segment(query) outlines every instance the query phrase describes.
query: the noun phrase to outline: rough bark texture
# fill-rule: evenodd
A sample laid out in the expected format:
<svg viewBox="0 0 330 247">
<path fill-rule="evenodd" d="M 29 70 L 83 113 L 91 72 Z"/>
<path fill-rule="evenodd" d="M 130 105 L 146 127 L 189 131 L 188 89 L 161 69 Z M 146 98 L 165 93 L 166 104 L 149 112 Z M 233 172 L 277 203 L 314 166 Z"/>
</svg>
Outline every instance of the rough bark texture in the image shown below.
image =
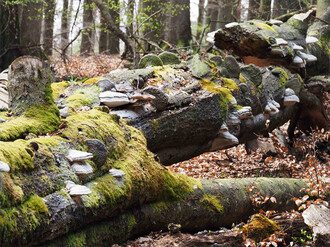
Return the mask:
<svg viewBox="0 0 330 247">
<path fill-rule="evenodd" d="M 0 2 L 0 71 L 1 71 L 7 68 L 13 60 L 20 55 L 20 51 L 18 46 L 19 44 L 19 25 L 18 10 L 18 6 L 14 5 L 13 6 Z"/>
<path fill-rule="evenodd" d="M 258 12 L 260 4 L 260 0 L 249 0 L 248 18 L 248 20 L 257 19 L 258 19 Z"/>
<path fill-rule="evenodd" d="M 119 38 L 112 32 L 108 32 L 108 46 L 109 54 L 119 54 Z M 115 21 L 116 25 L 116 26 L 119 30 L 119 11 L 120 13 L 119 3 L 118 1 L 114 1 L 114 6 L 111 6 L 111 7 L 109 11 L 110 14 Z"/>
<path fill-rule="evenodd" d="M 61 47 L 62 49 L 66 47 L 69 41 L 69 13 L 70 15 L 69 6 L 69 1 L 67 0 L 63 0 L 63 4 L 61 22 Z"/>
<path fill-rule="evenodd" d="M 260 18 L 264 20 L 269 20 L 271 15 L 271 0 L 260 0 L 259 13 L 260 11 Z"/>
<path fill-rule="evenodd" d="M 41 31 L 42 19 L 42 10 L 43 2 L 33 2 L 24 6 L 20 6 L 22 10 L 22 18 L 20 22 L 20 42 L 22 46 L 26 46 L 22 53 L 24 55 L 30 55 L 40 57 L 43 55 L 40 46 Z"/>
<path fill-rule="evenodd" d="M 44 12 L 44 29 L 43 38 L 45 54 L 50 56 L 52 55 L 53 41 L 54 18 L 56 4 L 55 0 L 47 0 L 49 1 L 45 1 Z"/>
<path fill-rule="evenodd" d="M 80 50 L 80 53 L 86 55 L 91 53 L 94 51 L 93 46 L 93 42 L 92 38 L 94 29 L 93 22 L 93 14 L 92 7 L 90 6 L 92 2 L 92 0 L 85 0 L 84 2 L 83 15 L 83 27 L 84 29 L 82 33 L 82 38 Z"/>
<path fill-rule="evenodd" d="M 172 44 L 180 46 L 188 46 L 192 38 L 191 35 L 190 11 L 190 6 L 188 1 L 182 0 L 171 0 L 170 3 L 171 8 L 170 11 L 175 13 L 171 13 L 168 18 L 169 25 L 166 25 L 165 35 L 165 39 Z M 180 9 L 178 6 L 182 7 L 184 9 Z"/>
<path fill-rule="evenodd" d="M 216 29 L 217 21 L 218 17 L 218 13 L 219 5 L 217 1 L 215 0 L 211 1 L 208 1 L 206 8 L 206 24 L 210 25 L 210 31 L 215 31 Z"/>
</svg>

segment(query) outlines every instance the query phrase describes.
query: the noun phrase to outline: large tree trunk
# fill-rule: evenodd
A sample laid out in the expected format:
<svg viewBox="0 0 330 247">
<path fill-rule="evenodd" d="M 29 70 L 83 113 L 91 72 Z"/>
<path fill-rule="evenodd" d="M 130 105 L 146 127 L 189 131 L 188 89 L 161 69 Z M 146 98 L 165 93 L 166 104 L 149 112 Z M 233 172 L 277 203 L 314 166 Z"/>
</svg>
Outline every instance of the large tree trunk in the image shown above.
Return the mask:
<svg viewBox="0 0 330 247">
<path fill-rule="evenodd" d="M 180 46 L 188 46 L 192 38 L 191 30 L 190 13 L 190 6 L 189 1 L 181 0 L 173 0 L 169 2 L 171 7 L 168 12 L 169 12 L 169 16 L 167 19 L 168 23 L 166 26 L 165 35 L 165 39 L 172 44 Z M 178 6 L 182 7 L 183 9 L 178 8 Z M 170 13 L 174 10 L 174 14 Z"/>
<path fill-rule="evenodd" d="M 317 17 L 321 17 L 322 16 L 327 12 L 329 12 L 330 1 L 328 0 L 317 0 Z"/>
<path fill-rule="evenodd" d="M 222 28 L 228 23 L 240 20 L 240 13 L 238 10 L 240 1 L 235 1 L 231 2 L 227 1 L 219 1 L 219 11 L 218 18 L 217 18 L 219 22 L 217 26 L 217 28 Z"/>
<path fill-rule="evenodd" d="M 40 45 L 42 21 L 42 8 L 43 4 L 40 0 L 40 2 L 32 2 L 24 6 L 20 6 L 22 13 L 22 18 L 20 22 L 20 40 L 21 44 L 24 48 L 23 52 L 22 50 L 23 55 L 31 55 L 39 57 L 42 57 L 43 55 Z"/>
<path fill-rule="evenodd" d="M 249 19 L 247 20 L 258 19 L 259 15 L 258 17 L 260 2 L 260 0 L 249 0 L 248 18 Z"/>
<path fill-rule="evenodd" d="M 218 1 L 214 0 L 209 0 L 206 7 L 206 25 L 207 23 L 210 27 L 210 31 L 215 31 L 217 26 L 218 14 L 219 6 Z"/>
<path fill-rule="evenodd" d="M 45 54 L 50 56 L 52 55 L 53 43 L 53 38 L 54 20 L 55 8 L 56 4 L 55 0 L 47 0 L 49 1 L 45 1 L 44 12 L 44 30 L 43 37 Z"/>
<path fill-rule="evenodd" d="M 259 13 L 260 11 L 260 19 L 265 20 L 269 20 L 271 16 L 271 0 L 260 0 Z"/>
<path fill-rule="evenodd" d="M 94 51 L 93 47 L 93 43 L 92 39 L 93 33 L 95 27 L 93 25 L 93 11 L 91 6 L 92 0 L 85 0 L 84 2 L 83 15 L 83 28 L 81 45 L 80 49 L 80 53 L 84 55 L 86 55 L 90 54 Z"/>
<path fill-rule="evenodd" d="M 19 24 L 18 5 L 7 5 L 3 2 L 0 2 L 0 71 L 7 69 L 11 62 L 20 55 L 19 42 Z"/>
</svg>

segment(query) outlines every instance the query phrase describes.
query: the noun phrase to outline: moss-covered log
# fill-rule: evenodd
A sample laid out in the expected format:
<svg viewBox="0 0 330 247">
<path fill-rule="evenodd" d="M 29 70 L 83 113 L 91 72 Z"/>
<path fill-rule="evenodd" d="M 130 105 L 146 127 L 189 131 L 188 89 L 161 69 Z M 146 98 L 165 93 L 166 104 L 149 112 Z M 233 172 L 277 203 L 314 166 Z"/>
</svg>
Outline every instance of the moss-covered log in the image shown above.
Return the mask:
<svg viewBox="0 0 330 247">
<path fill-rule="evenodd" d="M 301 89 L 301 82 L 298 76 L 278 67 L 263 72 L 255 66 L 239 66 L 234 58 L 229 56 L 225 59 L 223 67 L 217 68 L 207 60 L 203 61 L 196 57 L 187 62 L 193 73 L 187 73 L 179 66 L 157 67 L 108 75 L 116 85 L 130 87 L 142 76 L 164 81 L 170 92 L 168 97 L 163 97 L 167 102 L 163 110 L 158 109 L 129 123 L 139 128 L 141 132 L 115 114 L 109 114 L 108 107 L 80 108 L 86 104 L 84 95 L 89 94 L 87 102 L 91 106 L 99 103 L 98 92 L 100 85 L 77 85 L 68 89 L 74 94 L 62 100 L 62 110 L 69 103 L 72 110 L 60 127 L 58 112 L 51 99 L 51 91 L 46 83 L 42 89 L 44 102 L 26 107 L 20 116 L 8 117 L 3 112 L 1 116 L 9 121 L 0 123 L 0 161 L 8 165 L 0 175 L 0 246 L 39 246 L 47 241 L 56 246 L 102 246 L 125 240 L 142 232 L 164 228 L 171 222 L 180 223 L 184 230 L 194 231 L 228 225 L 246 218 L 254 212 L 247 189 L 252 183 L 257 185 L 262 195 L 276 196 L 277 204 L 267 204 L 264 208 L 288 209 L 293 206 L 292 196 L 301 197 L 300 189 L 307 186 L 302 180 L 268 178 L 201 181 L 170 172 L 156 161 L 154 155 L 148 148 L 157 152 L 164 163 L 169 163 L 199 154 L 205 150 L 213 150 L 233 145 L 240 140 L 249 139 L 252 131 L 259 133 L 267 132 L 289 119 L 291 113 L 296 110 L 294 106 L 285 104 L 287 93 L 298 95 Z M 93 153 L 93 158 L 87 161 L 92 173 L 82 176 L 74 168 L 74 164 L 67 157 L 71 149 Z M 73 183 L 84 185 L 88 195 L 76 196 L 68 185 Z M 178 95 L 172 75 L 184 79 L 180 81 L 180 97 L 172 97 L 171 93 Z M 218 71 L 235 73 L 233 79 L 218 75 Z M 266 128 L 265 119 L 270 116 L 270 125 Z M 276 109 L 271 109 L 269 103 L 275 101 L 280 103 L 272 103 Z M 65 87 L 64 82 L 57 88 Z M 184 155 L 176 150 L 183 150 Z M 127 78 L 123 83 L 122 76 Z"/>
<path fill-rule="evenodd" d="M 294 15 L 284 23 L 277 23 L 270 21 L 251 20 L 240 24 L 228 24 L 224 29 L 219 29 L 214 38 L 215 44 L 219 49 L 233 50 L 234 53 L 242 57 L 246 63 L 252 63 L 259 66 L 274 65 L 279 65 L 284 66 L 292 71 L 302 73 L 300 74 L 310 76 L 322 74 L 328 75 L 330 66 L 329 41 L 329 35 L 330 29 L 328 24 L 330 8 L 321 17 L 325 22 L 315 18 L 315 11 L 311 11 Z M 316 56 L 317 60 L 315 63 L 314 59 L 305 59 L 300 53 L 305 53 Z M 318 38 L 317 42 L 305 39 L 311 36 Z M 302 57 L 305 62 L 299 62 L 294 58 L 298 57 Z"/>
</svg>

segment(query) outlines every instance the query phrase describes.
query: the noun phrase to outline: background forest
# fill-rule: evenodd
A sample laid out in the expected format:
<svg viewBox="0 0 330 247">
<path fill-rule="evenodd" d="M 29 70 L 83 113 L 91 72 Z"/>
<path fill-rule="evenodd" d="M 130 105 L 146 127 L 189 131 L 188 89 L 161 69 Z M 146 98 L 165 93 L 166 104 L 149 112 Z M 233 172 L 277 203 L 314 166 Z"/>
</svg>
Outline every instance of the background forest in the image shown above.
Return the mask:
<svg viewBox="0 0 330 247">
<path fill-rule="evenodd" d="M 191 52 L 198 51 L 204 43 L 206 33 L 222 27 L 228 23 L 235 21 L 239 22 L 250 19 L 262 19 L 267 20 L 281 16 L 294 11 L 304 11 L 317 4 L 315 0 L 237 0 L 233 1 L 215 0 L 161 0 L 123 1 L 113 0 L 109 1 L 93 0 L 48 0 L 44 1 L 38 0 L 29 0 L 7 1 L 1 0 L 0 5 L 0 70 L 6 69 L 13 59 L 22 55 L 36 55 L 40 57 L 51 56 L 56 57 L 60 56 L 65 60 L 67 55 L 112 54 L 123 53 L 124 58 L 128 57 L 127 52 L 133 49 L 145 54 L 151 50 L 166 50 Z M 318 1 L 320 9 L 328 1 Z"/>
</svg>

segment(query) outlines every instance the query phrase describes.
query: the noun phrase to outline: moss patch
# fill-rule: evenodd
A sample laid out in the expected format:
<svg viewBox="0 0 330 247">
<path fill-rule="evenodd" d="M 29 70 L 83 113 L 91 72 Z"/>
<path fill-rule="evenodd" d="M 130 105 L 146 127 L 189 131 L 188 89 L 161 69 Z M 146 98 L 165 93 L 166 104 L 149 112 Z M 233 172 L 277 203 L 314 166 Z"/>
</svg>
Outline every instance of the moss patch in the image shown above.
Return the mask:
<svg viewBox="0 0 330 247">
<path fill-rule="evenodd" d="M 250 238 L 254 239 L 258 242 L 266 238 L 270 235 L 276 231 L 280 230 L 280 228 L 276 222 L 269 220 L 265 215 L 259 214 L 255 214 L 252 218 L 251 222 L 243 226 L 242 230 L 244 234 Z"/>
<path fill-rule="evenodd" d="M 247 84 L 247 80 L 246 79 L 242 74 L 243 73 L 240 73 L 239 78 L 239 80 L 243 83 Z"/>
<path fill-rule="evenodd" d="M 61 81 L 63 82 L 53 83 L 51 84 L 52 92 L 52 96 L 54 100 L 58 98 L 59 96 L 64 90 L 66 88 L 70 85 L 69 84 L 67 81 Z"/>
<path fill-rule="evenodd" d="M 5 141 L 14 140 L 18 138 L 21 138 L 30 133 L 37 135 L 41 134 L 45 134 L 57 130 L 60 123 L 59 110 L 55 105 L 51 104 L 52 105 L 42 105 L 37 107 L 35 106 L 28 109 L 22 116 L 14 118 L 7 122 L 0 124 L 0 141 Z"/>
<path fill-rule="evenodd" d="M 237 84 L 234 80 L 226 78 L 221 78 L 222 81 L 225 87 L 226 87 L 237 92 L 239 91 L 239 88 Z"/>
<path fill-rule="evenodd" d="M 74 92 L 74 94 L 67 98 L 66 101 L 69 103 L 65 104 L 75 109 L 81 108 L 83 106 L 94 106 L 92 105 L 99 102 L 99 87 L 95 85 L 94 85 L 90 87 L 86 87 L 78 89 Z"/>
<path fill-rule="evenodd" d="M 289 79 L 289 77 L 287 73 L 284 69 L 280 67 L 275 67 L 277 68 L 274 68 L 272 72 L 276 72 L 274 73 L 278 72 L 278 75 L 281 81 L 280 83 L 280 87 L 284 87 L 286 84 L 286 83 Z"/>
<path fill-rule="evenodd" d="M 217 196 L 204 194 L 202 201 L 201 199 L 202 206 L 212 212 L 216 211 L 217 212 L 221 214 L 223 214 L 224 210 L 223 206 L 222 206 L 220 201 L 218 197 Z"/>
<path fill-rule="evenodd" d="M 257 22 L 252 22 L 253 24 L 257 26 L 261 29 L 264 29 L 269 30 L 275 33 L 276 33 L 276 30 L 271 26 L 265 23 Z"/>
<path fill-rule="evenodd" d="M 103 77 L 94 77 L 96 78 L 91 78 L 87 80 L 82 84 L 85 85 L 89 85 L 94 84 L 100 80 L 102 79 L 106 79 Z"/>
<path fill-rule="evenodd" d="M 32 195 L 25 203 L 21 205 L 14 208 L 6 209 L 0 209 L 0 228 L 1 236 L 4 240 L 0 241 L 10 247 L 14 236 L 25 236 L 26 232 L 31 232 L 44 223 L 48 221 L 48 216 L 49 214 L 48 209 L 44 201 L 40 197 L 36 195 Z"/>
</svg>

